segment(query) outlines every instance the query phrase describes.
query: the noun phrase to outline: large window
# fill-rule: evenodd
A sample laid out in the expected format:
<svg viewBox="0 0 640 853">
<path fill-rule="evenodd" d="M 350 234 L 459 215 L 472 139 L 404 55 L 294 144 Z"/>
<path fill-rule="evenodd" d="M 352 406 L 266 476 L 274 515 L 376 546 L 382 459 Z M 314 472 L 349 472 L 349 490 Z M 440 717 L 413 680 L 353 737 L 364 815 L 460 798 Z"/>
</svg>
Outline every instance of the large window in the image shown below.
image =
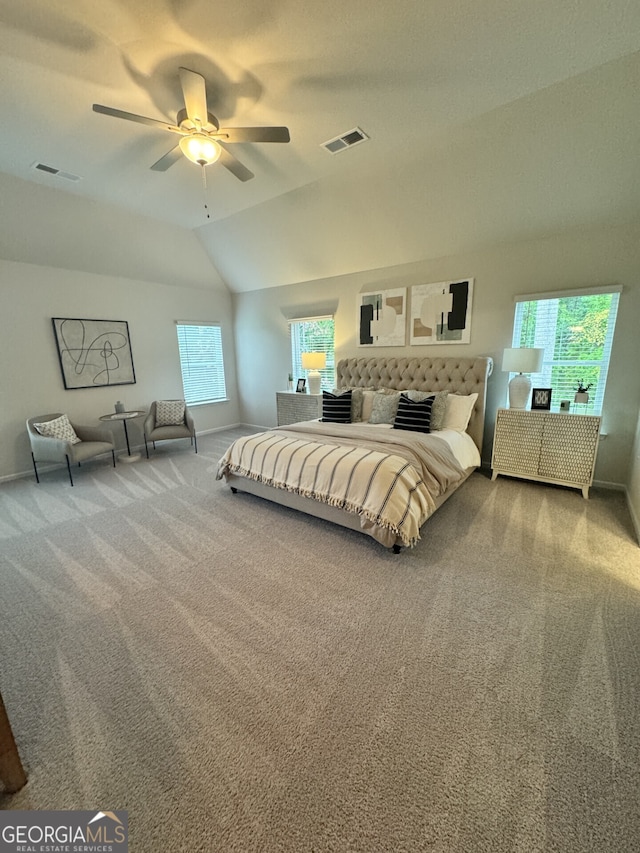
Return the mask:
<svg viewBox="0 0 640 853">
<path fill-rule="evenodd" d="M 333 317 L 314 317 L 294 320 L 290 321 L 291 364 L 294 381 L 306 376 L 306 371 L 302 368 L 301 357 L 302 352 L 324 352 L 326 356 L 326 368 L 321 371 L 322 381 L 321 386 L 323 390 L 332 391 L 335 385 L 334 330 L 334 322 Z"/>
<path fill-rule="evenodd" d="M 190 323 L 179 321 L 176 323 L 185 402 L 189 405 L 207 403 L 225 400 L 226 396 L 221 330 L 219 324 Z"/>
<path fill-rule="evenodd" d="M 554 408 L 564 399 L 573 401 L 578 384 L 591 385 L 588 404 L 584 411 L 594 414 L 601 414 L 619 298 L 620 288 L 609 287 L 579 291 L 567 291 L 554 294 L 516 297 L 516 303 L 513 343 L 513 347 L 540 347 L 544 349 L 544 359 L 541 373 L 531 376 L 533 387 L 552 387 L 552 401 Z"/>
</svg>

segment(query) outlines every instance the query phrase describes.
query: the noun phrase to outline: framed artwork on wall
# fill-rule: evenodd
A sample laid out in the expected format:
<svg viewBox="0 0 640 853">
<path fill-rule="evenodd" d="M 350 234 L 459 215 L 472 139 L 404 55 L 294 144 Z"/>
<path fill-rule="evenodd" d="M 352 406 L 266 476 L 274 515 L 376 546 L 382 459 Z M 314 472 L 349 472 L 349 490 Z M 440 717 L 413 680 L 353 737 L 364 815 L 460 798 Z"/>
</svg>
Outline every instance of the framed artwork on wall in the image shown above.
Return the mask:
<svg viewBox="0 0 640 853">
<path fill-rule="evenodd" d="M 471 328 L 471 311 L 474 279 L 460 280 L 413 286 L 411 290 L 410 345 L 451 344 L 470 344 Z"/>
<path fill-rule="evenodd" d="M 406 288 L 399 288 L 359 294 L 358 313 L 358 346 L 404 346 L 406 342 Z"/>
<path fill-rule="evenodd" d="M 62 375 L 65 389 L 87 388 L 131 384 L 136 382 L 127 321 L 62 318 L 52 318 L 52 322 Z"/>
</svg>

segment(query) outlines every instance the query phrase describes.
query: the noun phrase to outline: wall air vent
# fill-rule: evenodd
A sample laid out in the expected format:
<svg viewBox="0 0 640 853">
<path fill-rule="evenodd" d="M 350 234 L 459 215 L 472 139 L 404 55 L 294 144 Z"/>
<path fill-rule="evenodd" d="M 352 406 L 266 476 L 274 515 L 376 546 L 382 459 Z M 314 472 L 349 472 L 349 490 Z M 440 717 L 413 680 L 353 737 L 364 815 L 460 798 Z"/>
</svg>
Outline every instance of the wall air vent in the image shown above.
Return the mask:
<svg viewBox="0 0 640 853">
<path fill-rule="evenodd" d="M 355 128 L 341 135 L 321 144 L 321 147 L 325 148 L 330 154 L 336 154 L 353 146 L 370 139 L 360 128 Z"/>
<path fill-rule="evenodd" d="M 39 171 L 72 182 L 77 182 L 81 180 L 81 176 L 76 175 L 39 162 L 33 163 L 31 168 L 35 171 Z"/>
</svg>

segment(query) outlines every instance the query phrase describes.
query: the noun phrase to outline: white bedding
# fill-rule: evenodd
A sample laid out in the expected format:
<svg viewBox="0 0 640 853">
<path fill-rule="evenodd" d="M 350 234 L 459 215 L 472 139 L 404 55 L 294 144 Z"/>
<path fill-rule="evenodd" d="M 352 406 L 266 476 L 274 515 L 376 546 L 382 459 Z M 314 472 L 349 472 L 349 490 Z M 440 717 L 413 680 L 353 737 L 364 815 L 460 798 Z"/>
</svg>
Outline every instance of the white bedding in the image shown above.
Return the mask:
<svg viewBox="0 0 640 853">
<path fill-rule="evenodd" d="M 456 459 L 462 467 L 466 468 L 473 467 L 479 467 L 481 463 L 481 459 L 479 451 L 474 442 L 468 434 L 449 429 L 444 429 L 433 432 L 433 435 L 446 441 Z"/>
<path fill-rule="evenodd" d="M 428 434 L 393 429 L 388 425 L 325 423 L 315 420 L 280 427 L 237 439 L 229 448 L 219 463 L 217 478 L 239 477 L 314 500 L 359 516 L 363 527 L 380 530 L 386 539 L 391 534 L 392 544 L 414 545 L 420 538 L 420 527 L 436 508 L 438 499 L 465 479 L 469 466 L 458 460 L 456 455 L 464 445 L 464 437 L 456 438 L 438 433 Z"/>
<path fill-rule="evenodd" d="M 464 468 L 479 467 L 481 463 L 480 453 L 474 442 L 468 434 L 450 429 L 443 429 L 426 434 L 411 432 L 412 437 L 418 440 L 425 439 L 425 444 L 429 444 L 429 436 L 433 435 L 445 441 L 451 450 L 457 462 Z M 376 432 L 388 430 L 393 428 L 391 424 L 371 424 L 364 421 L 346 426 L 353 426 L 371 433 L 372 440 L 375 440 Z M 314 422 L 321 422 L 319 418 Z"/>
</svg>

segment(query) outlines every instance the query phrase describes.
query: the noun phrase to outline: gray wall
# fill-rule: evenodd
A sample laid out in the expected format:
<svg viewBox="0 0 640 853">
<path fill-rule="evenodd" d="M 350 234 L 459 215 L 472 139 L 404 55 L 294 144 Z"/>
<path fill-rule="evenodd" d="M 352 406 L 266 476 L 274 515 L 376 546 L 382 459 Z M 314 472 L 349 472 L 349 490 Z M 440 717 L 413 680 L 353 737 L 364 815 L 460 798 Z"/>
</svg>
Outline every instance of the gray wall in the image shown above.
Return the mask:
<svg viewBox="0 0 640 853">
<path fill-rule="evenodd" d="M 630 478 L 629 477 L 628 496 L 629 504 L 638 540 L 640 544 L 640 417 L 638 420 L 632 458 Z"/>
<path fill-rule="evenodd" d="M 193 411 L 198 433 L 239 422 L 239 412 L 233 339 L 231 298 L 227 290 L 206 290 L 155 284 L 149 282 L 0 260 L 0 292 L 2 301 L 0 347 L 0 437 L 0 479 L 32 471 L 30 451 L 25 428 L 25 418 L 50 412 L 65 412 L 80 423 L 96 424 L 100 415 L 113 411 L 115 402 L 120 399 L 128 409 L 145 409 L 153 399 L 183 396 L 175 325 L 174 320 L 221 321 L 222 327 L 226 377 L 229 402 L 196 407 Z M 51 322 L 52 317 L 128 320 L 136 378 L 136 384 L 112 387 L 68 390 L 64 389 Z M 135 444 L 141 441 L 141 420 L 132 422 L 130 433 Z M 117 424 L 113 431 L 121 447 L 124 443 L 124 430 Z"/>
<path fill-rule="evenodd" d="M 502 350 L 511 343 L 515 294 L 540 292 L 608 284 L 623 284 L 603 416 L 603 432 L 595 478 L 605 483 L 628 484 L 640 401 L 640 373 L 637 369 L 638 333 L 640 326 L 640 226 L 627 226 L 561 233 L 543 240 L 498 246 L 490 250 L 234 295 L 236 351 L 242 403 L 241 420 L 266 427 L 275 423 L 275 391 L 285 388 L 290 363 L 287 318 L 335 311 L 337 358 L 370 355 L 490 355 L 497 364 L 489 385 L 487 425 L 483 458 L 488 464 L 496 409 L 505 403 L 508 376 L 500 371 Z M 393 348 L 359 348 L 355 339 L 357 293 L 380 287 L 396 287 L 466 277 L 475 278 L 471 343 L 467 345 Z M 331 251 L 319 244 L 318 251 Z"/>
<path fill-rule="evenodd" d="M 227 291 L 227 287 L 209 259 L 193 231 L 107 204 L 92 202 L 60 187 L 54 188 L 0 173 L 0 197 L 2 201 L 0 212 L 0 259 L 65 269 L 81 270 L 90 273 L 172 285 Z"/>
</svg>

